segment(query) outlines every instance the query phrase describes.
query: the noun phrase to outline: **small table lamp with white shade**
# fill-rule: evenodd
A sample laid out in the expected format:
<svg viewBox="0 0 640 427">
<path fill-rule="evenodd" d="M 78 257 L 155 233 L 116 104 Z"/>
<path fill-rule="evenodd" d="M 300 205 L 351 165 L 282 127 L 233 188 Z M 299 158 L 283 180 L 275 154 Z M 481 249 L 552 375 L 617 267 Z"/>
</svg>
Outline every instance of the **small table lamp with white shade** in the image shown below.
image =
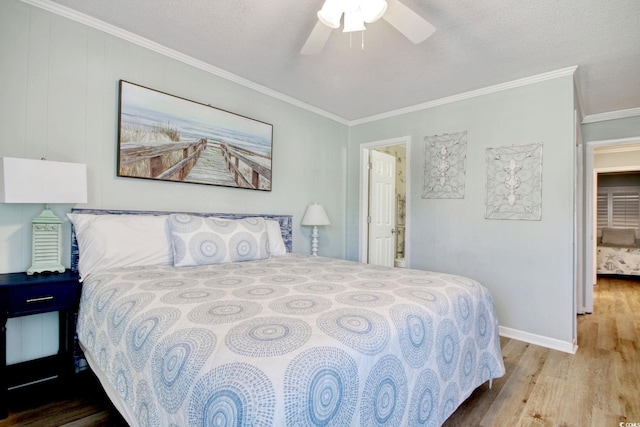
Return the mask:
<svg viewBox="0 0 640 427">
<path fill-rule="evenodd" d="M 313 226 L 312 237 L 312 255 L 317 257 L 318 247 L 318 235 L 319 237 L 317 226 L 324 225 L 330 225 L 330 222 L 326 212 L 322 206 L 316 203 L 315 203 L 308 206 L 304 215 L 300 225 Z"/>
<path fill-rule="evenodd" d="M 0 159 L 0 202 L 6 203 L 45 204 L 43 212 L 32 221 L 32 266 L 27 270 L 27 274 L 50 272 L 65 272 L 65 267 L 61 264 L 62 251 L 61 234 L 62 222 L 49 208 L 49 203 L 87 203 L 87 188 L 86 165 L 83 164 L 40 160 L 4 157 Z"/>
</svg>

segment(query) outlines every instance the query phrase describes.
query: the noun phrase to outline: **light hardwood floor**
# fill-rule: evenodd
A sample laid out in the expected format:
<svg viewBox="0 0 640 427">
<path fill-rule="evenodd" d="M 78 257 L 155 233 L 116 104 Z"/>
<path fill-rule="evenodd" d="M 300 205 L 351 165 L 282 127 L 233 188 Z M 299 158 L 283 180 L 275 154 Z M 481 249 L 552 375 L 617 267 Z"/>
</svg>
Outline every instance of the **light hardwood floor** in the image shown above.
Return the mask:
<svg viewBox="0 0 640 427">
<path fill-rule="evenodd" d="M 505 338 L 501 342 L 506 371 L 505 376 L 494 381 L 491 390 L 486 384 L 477 389 L 447 421 L 444 425 L 448 427 L 471 426 L 527 426 L 616 427 L 623 423 L 635 423 L 640 427 L 640 281 L 600 278 L 594 292 L 594 314 L 578 316 L 578 352 L 572 355 Z M 85 374 L 78 379 L 78 386 L 69 391 L 53 382 L 10 393 L 10 417 L 0 422 L 0 427 L 13 426 L 63 426 L 67 427 L 90 426 L 126 426 L 92 377 Z"/>
<path fill-rule="evenodd" d="M 578 351 L 572 355 L 509 339 L 501 339 L 502 351 L 506 369 L 506 376 L 494 381 L 491 389 L 485 384 L 473 393 L 469 398 L 446 422 L 444 426 L 535 426 L 616 427 L 623 423 L 635 423 L 640 427 L 640 281 L 600 278 L 594 290 L 594 314 L 578 315 Z"/>
</svg>

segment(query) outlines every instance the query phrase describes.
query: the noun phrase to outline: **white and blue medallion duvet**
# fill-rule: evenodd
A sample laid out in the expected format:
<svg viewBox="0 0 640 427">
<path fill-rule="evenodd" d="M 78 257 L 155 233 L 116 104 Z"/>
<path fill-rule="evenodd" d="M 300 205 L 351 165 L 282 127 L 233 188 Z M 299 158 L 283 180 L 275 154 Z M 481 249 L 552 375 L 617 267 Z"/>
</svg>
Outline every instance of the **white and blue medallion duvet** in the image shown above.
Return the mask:
<svg viewBox="0 0 640 427">
<path fill-rule="evenodd" d="M 145 426 L 438 426 L 482 383 L 505 373 L 499 345 L 498 325 L 491 296 L 485 287 L 465 277 L 407 269 L 392 269 L 333 259 L 291 254 L 266 260 L 195 267 L 149 266 L 100 272 L 90 276 L 83 285 L 78 327 L 79 341 L 89 363 L 120 412 L 130 424 Z"/>
</svg>

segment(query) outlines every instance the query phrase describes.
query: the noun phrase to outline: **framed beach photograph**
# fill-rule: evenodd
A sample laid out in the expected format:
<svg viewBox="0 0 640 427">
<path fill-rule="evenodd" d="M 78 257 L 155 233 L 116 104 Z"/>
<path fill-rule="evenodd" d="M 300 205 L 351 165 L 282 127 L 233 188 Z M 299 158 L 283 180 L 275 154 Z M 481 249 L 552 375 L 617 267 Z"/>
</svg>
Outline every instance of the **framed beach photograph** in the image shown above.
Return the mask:
<svg viewBox="0 0 640 427">
<path fill-rule="evenodd" d="M 272 125 L 203 104 L 168 94 L 122 80 L 120 80 L 119 95 L 118 144 L 117 176 L 201 184 L 272 191 L 272 143 L 273 129 Z"/>
</svg>

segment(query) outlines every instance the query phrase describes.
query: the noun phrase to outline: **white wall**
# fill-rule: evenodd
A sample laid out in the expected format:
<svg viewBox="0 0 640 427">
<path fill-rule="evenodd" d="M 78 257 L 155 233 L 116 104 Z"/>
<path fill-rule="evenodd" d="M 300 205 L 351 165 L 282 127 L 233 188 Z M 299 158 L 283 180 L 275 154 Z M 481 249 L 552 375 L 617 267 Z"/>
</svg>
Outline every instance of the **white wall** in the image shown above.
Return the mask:
<svg viewBox="0 0 640 427">
<path fill-rule="evenodd" d="M 0 4 L 0 156 L 34 158 L 87 163 L 89 200 L 83 207 L 99 208 L 293 214 L 294 218 L 293 239 L 295 252 L 310 251 L 310 229 L 299 224 L 307 204 L 314 201 L 322 202 L 333 224 L 320 230 L 320 255 L 339 257 L 345 256 L 346 146 L 349 128 L 341 124 L 104 33 L 15 0 L 3 0 Z M 165 92 L 273 124 L 273 190 L 268 192 L 201 185 L 162 182 L 116 177 L 118 79 L 123 79 Z M 41 206 L 0 204 L 0 273 L 25 271 L 31 264 L 31 219 L 39 213 Z M 43 355 L 40 350 L 24 349 L 20 342 L 8 342 L 10 360 L 23 360 Z M 69 224 L 64 224 L 65 264 L 69 264 Z M 72 205 L 57 205 L 52 208 L 61 217 Z M 13 321 L 9 325 L 11 336 L 20 325 Z M 23 342 L 36 341 L 31 336 Z M 16 352 L 23 352 L 22 356 L 14 357 Z"/>
<path fill-rule="evenodd" d="M 414 143 L 408 157 L 411 167 L 411 218 L 412 230 L 410 237 L 411 267 L 464 275 L 480 281 L 492 291 L 500 323 L 504 327 L 557 341 L 561 346 L 571 346 L 574 337 L 573 242 L 575 154 L 573 83 L 571 75 L 352 127 L 350 133 L 347 220 L 347 258 L 357 259 L 358 226 L 359 144 L 410 134 Z M 484 218 L 485 198 L 485 149 L 509 145 L 529 144 L 543 142 L 542 197 L 542 221 L 488 220 Z M 466 186 L 465 199 L 421 199 L 424 158 L 424 136 L 468 130 Z"/>
</svg>

